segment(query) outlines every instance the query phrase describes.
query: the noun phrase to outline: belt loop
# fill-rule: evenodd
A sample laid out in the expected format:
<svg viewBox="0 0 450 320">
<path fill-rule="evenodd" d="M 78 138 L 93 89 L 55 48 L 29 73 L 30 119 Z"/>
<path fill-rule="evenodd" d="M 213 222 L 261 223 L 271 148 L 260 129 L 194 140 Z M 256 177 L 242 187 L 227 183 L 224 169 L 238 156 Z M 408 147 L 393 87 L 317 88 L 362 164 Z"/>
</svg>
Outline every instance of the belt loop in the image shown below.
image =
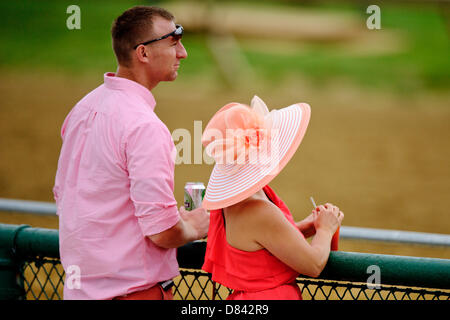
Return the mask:
<svg viewBox="0 0 450 320">
<path fill-rule="evenodd" d="M 159 283 L 160 287 L 161 286 L 164 291 L 168 291 L 174 284 L 173 280 L 171 279 L 164 281 Z"/>
</svg>

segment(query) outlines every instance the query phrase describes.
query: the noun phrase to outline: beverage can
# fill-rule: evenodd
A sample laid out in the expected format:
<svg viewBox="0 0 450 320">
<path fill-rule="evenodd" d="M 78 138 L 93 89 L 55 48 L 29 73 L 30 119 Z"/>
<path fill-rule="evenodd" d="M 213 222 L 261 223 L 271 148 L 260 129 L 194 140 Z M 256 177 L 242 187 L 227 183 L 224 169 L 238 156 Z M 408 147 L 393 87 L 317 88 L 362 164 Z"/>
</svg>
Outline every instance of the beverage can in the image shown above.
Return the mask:
<svg viewBox="0 0 450 320">
<path fill-rule="evenodd" d="M 187 182 L 184 189 L 184 206 L 186 210 L 190 211 L 195 209 L 201 207 L 203 198 L 205 194 L 206 190 L 205 185 L 201 182 Z"/>
</svg>

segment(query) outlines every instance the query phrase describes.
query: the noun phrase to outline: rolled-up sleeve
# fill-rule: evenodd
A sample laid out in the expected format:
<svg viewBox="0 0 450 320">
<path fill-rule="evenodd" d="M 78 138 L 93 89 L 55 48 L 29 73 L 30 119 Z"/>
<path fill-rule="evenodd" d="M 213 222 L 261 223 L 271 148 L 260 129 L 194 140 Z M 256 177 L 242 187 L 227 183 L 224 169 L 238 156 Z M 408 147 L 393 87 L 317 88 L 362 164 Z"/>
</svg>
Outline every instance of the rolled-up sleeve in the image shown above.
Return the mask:
<svg viewBox="0 0 450 320">
<path fill-rule="evenodd" d="M 130 195 L 135 207 L 135 213 L 144 236 L 156 234 L 168 229 L 176 224 L 179 220 L 179 215 L 176 201 L 173 194 L 174 186 L 174 166 L 173 151 L 175 147 L 169 131 L 163 123 L 155 121 L 139 125 L 128 134 L 126 140 L 125 149 L 127 160 L 127 166 L 130 182 Z"/>
</svg>

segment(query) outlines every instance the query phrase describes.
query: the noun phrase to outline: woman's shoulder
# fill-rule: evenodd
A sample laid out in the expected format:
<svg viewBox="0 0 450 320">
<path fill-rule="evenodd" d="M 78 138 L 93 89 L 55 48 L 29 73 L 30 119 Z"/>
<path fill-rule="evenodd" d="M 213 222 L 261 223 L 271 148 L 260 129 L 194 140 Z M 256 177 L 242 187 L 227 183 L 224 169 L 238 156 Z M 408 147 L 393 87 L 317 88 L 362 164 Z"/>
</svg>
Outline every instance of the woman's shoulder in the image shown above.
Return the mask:
<svg viewBox="0 0 450 320">
<path fill-rule="evenodd" d="M 271 219 L 284 216 L 283 215 L 282 211 L 275 205 L 271 202 L 267 200 L 255 198 L 250 198 L 228 208 L 229 215 L 234 216 L 238 216 L 240 221 L 245 220 L 255 222 L 259 220 L 265 221 L 263 220 Z"/>
<path fill-rule="evenodd" d="M 244 251 L 256 251 L 264 248 L 259 243 L 258 239 L 261 237 L 261 233 L 265 234 L 269 225 L 272 225 L 273 219 L 279 214 L 275 211 L 279 209 L 268 200 L 258 199 L 247 199 L 237 204 L 226 208 L 224 212 L 226 223 L 226 233 L 227 241 L 231 246 Z"/>
</svg>

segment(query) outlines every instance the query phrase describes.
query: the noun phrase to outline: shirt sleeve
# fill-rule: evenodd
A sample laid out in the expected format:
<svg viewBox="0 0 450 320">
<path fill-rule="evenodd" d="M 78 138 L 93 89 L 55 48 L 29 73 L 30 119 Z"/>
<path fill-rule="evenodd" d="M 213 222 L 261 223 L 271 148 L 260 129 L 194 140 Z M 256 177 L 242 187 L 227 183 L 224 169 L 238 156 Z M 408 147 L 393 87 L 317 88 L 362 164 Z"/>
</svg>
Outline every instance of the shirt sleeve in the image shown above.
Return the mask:
<svg viewBox="0 0 450 320">
<path fill-rule="evenodd" d="M 176 224 L 179 220 L 179 215 L 176 201 L 173 194 L 174 186 L 174 161 L 173 156 L 175 148 L 173 141 L 168 129 L 164 124 L 155 121 L 153 122 L 142 124 L 131 131 L 126 140 L 125 150 L 127 159 L 127 167 L 130 183 L 130 195 L 135 207 L 135 213 L 144 236 L 156 234 L 168 229 Z"/>
</svg>

